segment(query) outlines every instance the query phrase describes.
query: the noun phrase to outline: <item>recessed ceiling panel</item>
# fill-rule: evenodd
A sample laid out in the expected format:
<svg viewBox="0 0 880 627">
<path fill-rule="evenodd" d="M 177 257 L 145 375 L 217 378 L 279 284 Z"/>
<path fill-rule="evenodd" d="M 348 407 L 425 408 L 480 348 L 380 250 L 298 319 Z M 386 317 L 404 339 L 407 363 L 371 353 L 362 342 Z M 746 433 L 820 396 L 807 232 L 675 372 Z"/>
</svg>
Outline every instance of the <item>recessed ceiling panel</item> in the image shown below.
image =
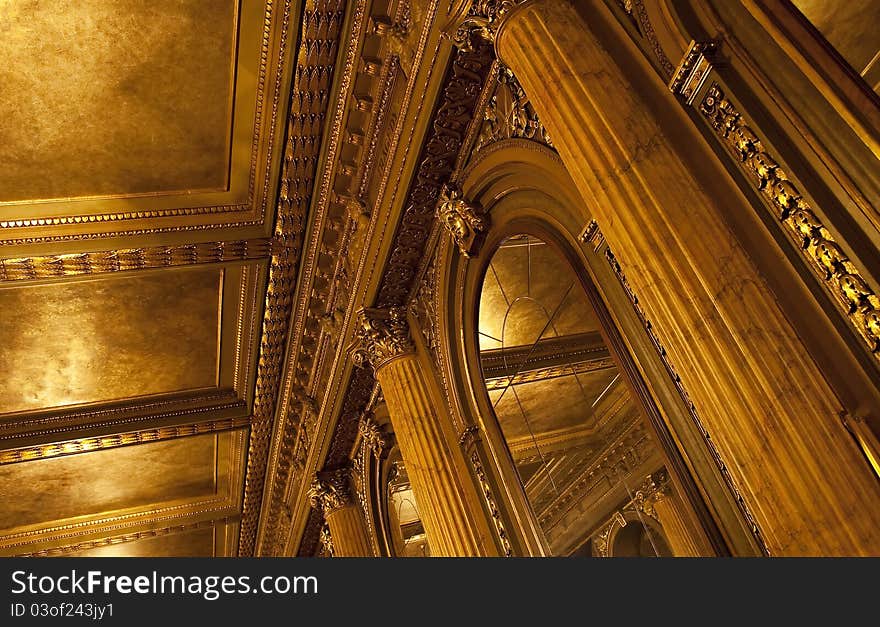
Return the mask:
<svg viewBox="0 0 880 627">
<path fill-rule="evenodd" d="M 200 190 L 222 190 L 227 187 L 234 73 L 237 1 L 229 0 L 81 0 L 59 7 L 53 3 L 32 1 L 0 3 L 0 133 L 0 202 L 88 196 L 116 196 Z"/>
<path fill-rule="evenodd" d="M 0 466 L 0 501 L 4 504 L 0 511 L 0 529 L 26 526 L 78 516 L 85 516 L 182 499 L 209 496 L 215 493 L 215 465 L 217 436 L 213 434 L 197 436 Z"/>
<path fill-rule="evenodd" d="M 0 383 L 0 414 L 216 386 L 218 366 L 218 324 L 222 270 L 215 268 L 192 270 L 173 270 L 84 281 L 0 288 L 0 364 L 4 373 Z"/>
</svg>

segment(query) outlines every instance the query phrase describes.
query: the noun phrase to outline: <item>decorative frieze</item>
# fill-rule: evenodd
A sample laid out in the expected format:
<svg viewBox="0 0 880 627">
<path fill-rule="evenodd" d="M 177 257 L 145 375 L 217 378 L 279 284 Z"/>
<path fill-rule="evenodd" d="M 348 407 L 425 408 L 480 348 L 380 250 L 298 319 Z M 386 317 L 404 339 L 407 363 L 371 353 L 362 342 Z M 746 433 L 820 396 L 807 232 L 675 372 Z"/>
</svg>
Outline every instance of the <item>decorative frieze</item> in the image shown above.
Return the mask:
<svg viewBox="0 0 880 627">
<path fill-rule="evenodd" d="M 692 40 L 686 52 L 668 84 L 670 91 L 674 94 L 682 98 L 687 105 L 691 105 L 700 89 L 707 79 L 713 68 L 709 58 L 716 47 L 715 42 L 697 42 Z"/>
<path fill-rule="evenodd" d="M 818 276 L 847 320 L 864 342 L 875 358 L 880 359 L 880 300 L 856 267 L 812 208 L 809 202 L 774 158 L 769 155 L 760 138 L 746 122 L 719 85 L 714 83 L 700 102 L 699 110 L 774 210 L 775 217 L 783 223 L 786 233 L 795 243 L 807 263 Z"/>
<path fill-rule="evenodd" d="M 176 266 L 249 260 L 270 257 L 273 241 L 266 239 L 206 242 L 171 246 L 162 246 L 30 257 L 0 259 L 0 282 L 98 274 Z"/>
<path fill-rule="evenodd" d="M 307 213 L 311 202 L 319 154 L 321 150 L 324 126 L 337 49 L 346 4 L 337 0 L 322 0 L 308 5 L 303 15 L 302 36 L 297 54 L 290 109 L 288 113 L 285 148 L 281 166 L 280 188 L 274 232 L 274 247 L 270 266 L 254 398 L 253 421 L 250 437 L 239 546 L 239 556 L 254 555 L 274 418 L 281 384 L 283 363 Z"/>
</svg>

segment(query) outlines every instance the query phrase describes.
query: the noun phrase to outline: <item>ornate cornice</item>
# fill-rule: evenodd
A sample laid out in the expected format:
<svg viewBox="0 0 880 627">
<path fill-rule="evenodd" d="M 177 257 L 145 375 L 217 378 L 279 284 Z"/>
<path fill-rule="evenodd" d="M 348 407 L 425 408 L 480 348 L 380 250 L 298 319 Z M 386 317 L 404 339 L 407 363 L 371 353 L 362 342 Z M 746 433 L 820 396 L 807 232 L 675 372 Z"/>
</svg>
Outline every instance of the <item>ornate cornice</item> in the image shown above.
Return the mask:
<svg viewBox="0 0 880 627">
<path fill-rule="evenodd" d="M 358 328 L 356 334 L 361 346 L 355 355 L 355 362 L 363 364 L 367 361 L 376 372 L 384 365 L 394 358 L 415 352 L 415 348 L 407 319 L 407 310 L 403 307 L 391 307 L 387 308 L 362 308 L 358 314 Z"/>
<path fill-rule="evenodd" d="M 268 239 L 254 239 L 252 240 L 220 241 L 166 246 L 162 246 L 42 256 L 0 259 L 0 282 L 110 273 L 134 270 L 268 258 L 272 247 L 272 241 Z"/>
<path fill-rule="evenodd" d="M 313 478 L 308 491 L 308 495 L 311 506 L 320 511 L 326 516 L 337 510 L 356 504 L 351 485 L 351 474 L 352 470 L 349 466 L 334 470 L 318 472 Z"/>
<path fill-rule="evenodd" d="M 202 434 L 231 430 L 251 425 L 251 418 L 230 418 L 204 421 L 190 424 L 169 426 L 101 436 L 77 438 L 64 441 L 9 449 L 0 451 L 0 465 L 77 454 L 89 451 L 104 450 L 118 447 L 179 438 Z"/>
<path fill-rule="evenodd" d="M 237 517 L 223 517 L 217 519 L 187 523 L 109 536 L 75 543 L 68 545 L 39 550 L 34 552 L 18 554 L 18 557 L 41 557 L 62 556 L 94 549 L 126 543 L 173 534 L 189 532 L 201 529 L 216 528 L 224 524 L 236 521 Z"/>
<path fill-rule="evenodd" d="M 665 52 L 657 37 L 647 12 L 645 8 L 643 0 L 616 0 L 617 3 L 626 14 L 632 18 L 633 23 L 639 33 L 648 43 L 659 65 L 662 76 L 668 80 L 673 74 L 675 69 Z"/>
<path fill-rule="evenodd" d="M 880 360 L 880 299 L 816 213 L 809 202 L 774 158 L 770 156 L 762 141 L 727 97 L 719 84 L 715 83 L 708 89 L 699 106 L 700 111 L 760 192 L 774 210 L 775 218 L 779 220 L 810 268 L 815 272 L 841 312 L 876 359 Z"/>
<path fill-rule="evenodd" d="M 435 209 L 440 188 L 451 176 L 493 60 L 491 46 L 482 44 L 472 52 L 460 51 L 456 53 L 444 79 L 445 84 L 433 113 L 433 121 L 422 146 L 413 182 L 407 190 L 403 213 L 393 241 L 391 254 L 380 281 L 377 307 L 407 306 L 416 281 L 430 235 L 435 225 Z M 376 400 L 376 387 L 373 368 L 354 368 L 347 382 L 342 383 L 344 398 L 325 463 L 329 467 L 347 462 L 358 433 L 358 418 Z M 311 509 L 299 545 L 298 555 L 309 556 L 316 554 L 319 543 L 322 516 Z M 426 27 L 419 42 L 416 57 L 420 58 L 425 42 Z M 377 197 L 382 197 L 388 175 L 386 170 Z M 368 354 L 361 349 L 354 356 L 364 362 Z M 388 150 L 393 150 L 400 138 L 395 135 Z M 412 86 L 410 81 L 404 100 L 409 98 Z M 405 132 L 399 123 L 396 132 Z"/>
<path fill-rule="evenodd" d="M 254 555 L 273 420 L 280 387 L 283 362 L 306 215 L 311 203 L 315 175 L 323 137 L 324 121 L 336 58 L 337 43 L 342 27 L 345 3 L 340 0 L 319 0 L 307 5 L 303 15 L 301 40 L 297 56 L 287 127 L 286 145 L 282 165 L 280 190 L 273 238 L 278 245 L 272 256 L 265 305 L 253 411 L 254 418 L 250 436 L 239 546 L 239 556 Z"/>
<path fill-rule="evenodd" d="M 491 47 L 488 43 L 482 43 L 472 50 L 459 50 L 455 56 L 435 112 L 432 125 L 419 156 L 419 165 L 408 193 L 391 254 L 380 285 L 376 307 L 386 307 L 406 304 L 416 279 L 419 263 L 424 255 L 435 217 L 435 210 L 442 186 L 447 182 L 452 174 L 494 58 Z"/>
<path fill-rule="evenodd" d="M 327 128 L 322 173 L 315 187 L 308 245 L 304 251 L 283 376 L 269 458 L 268 492 L 265 498 L 257 549 L 259 555 L 275 555 L 283 553 L 292 521 L 299 515 L 289 500 L 292 493 L 297 499 L 307 486 L 306 468 L 313 444 L 319 438 L 322 374 L 327 356 L 336 347 L 349 297 L 349 270 L 352 259 L 357 258 L 369 227 L 369 210 L 365 203 L 350 192 L 347 180 L 350 165 L 358 160 L 350 151 L 359 149 L 357 128 L 361 122 L 352 118 L 354 112 L 348 104 L 356 83 L 363 89 L 363 79 L 372 76 L 363 65 L 358 77 L 358 61 L 366 62 L 359 52 L 366 23 L 366 0 L 344 2 L 340 0 L 333 5 L 348 12 L 346 44 L 334 73 L 339 75 L 335 92 L 333 113 L 323 125 Z M 325 107 L 332 99 L 329 88 L 320 94 Z M 303 406 L 297 399 L 314 399 L 314 408 Z M 314 529 L 315 539 L 320 529 Z"/>
</svg>

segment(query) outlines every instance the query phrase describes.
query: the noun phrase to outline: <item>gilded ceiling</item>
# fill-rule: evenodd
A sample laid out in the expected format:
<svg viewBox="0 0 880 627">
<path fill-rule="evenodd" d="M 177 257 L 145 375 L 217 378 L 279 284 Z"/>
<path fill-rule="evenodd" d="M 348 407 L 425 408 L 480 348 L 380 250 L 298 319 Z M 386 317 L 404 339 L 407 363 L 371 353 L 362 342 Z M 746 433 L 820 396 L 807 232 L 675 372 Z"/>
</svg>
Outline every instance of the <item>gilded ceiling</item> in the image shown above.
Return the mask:
<svg viewBox="0 0 880 627">
<path fill-rule="evenodd" d="M 0 210 L 0 494 L 0 555 L 234 555 L 238 553 L 260 346 L 283 147 L 289 131 L 286 119 L 304 3 L 224 0 L 89 0 L 60 6 L 37 2 L 0 2 Z"/>
<path fill-rule="evenodd" d="M 71 241 L 97 238 L 101 235 L 204 230 L 212 226 L 246 228 L 238 236 L 260 236 L 274 203 L 283 128 L 281 115 L 290 83 L 291 31 L 299 29 L 299 3 L 222 0 L 124 0 L 87 0 L 59 7 L 33 1 L 0 3 L 0 128 L 0 243 L 13 245 Z"/>
<path fill-rule="evenodd" d="M 227 185 L 237 29 L 237 3 L 230 0 L 150 1 L 87 0 L 73 3 L 60 12 L 57 6 L 35 1 L 2 3 L 0 14 L 0 81 L 4 86 L 0 99 L 0 142 L 6 157 L 0 165 L 0 202 L 17 202 L 72 197 L 122 196 L 204 190 L 223 191 Z"/>
</svg>

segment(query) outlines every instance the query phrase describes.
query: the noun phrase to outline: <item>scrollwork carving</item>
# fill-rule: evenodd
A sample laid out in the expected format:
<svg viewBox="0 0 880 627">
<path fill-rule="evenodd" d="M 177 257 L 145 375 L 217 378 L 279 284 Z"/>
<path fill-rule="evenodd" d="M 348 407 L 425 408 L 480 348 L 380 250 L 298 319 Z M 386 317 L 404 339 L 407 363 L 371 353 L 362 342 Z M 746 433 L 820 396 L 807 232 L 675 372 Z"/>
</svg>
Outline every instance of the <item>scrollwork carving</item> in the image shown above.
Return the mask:
<svg viewBox="0 0 880 627">
<path fill-rule="evenodd" d="M 810 204 L 774 158 L 769 155 L 761 140 L 717 84 L 712 85 L 701 102 L 699 110 L 774 209 L 776 218 L 782 222 L 786 232 L 796 244 L 809 265 L 816 273 L 848 321 L 865 343 L 875 358 L 880 359 L 880 300 L 812 208 Z"/>
<path fill-rule="evenodd" d="M 484 121 L 474 148 L 475 152 L 495 142 L 507 139 L 518 138 L 532 140 L 553 148 L 550 138 L 528 97 L 511 70 L 503 65 L 498 68 L 497 85 L 494 93 L 487 104 L 483 115 Z"/>
<path fill-rule="evenodd" d="M 503 16 L 524 0 L 475 0 L 463 22 L 451 37 L 454 44 L 463 50 L 471 51 L 477 44 L 475 40 L 479 39 L 488 42 L 494 42 L 498 27 Z"/>
<path fill-rule="evenodd" d="M 316 474 L 311 483 L 308 493 L 309 500 L 312 507 L 322 512 L 326 516 L 335 511 L 354 504 L 354 499 L 351 487 L 351 468 L 345 467 L 330 471 L 323 471 Z"/>
<path fill-rule="evenodd" d="M 414 352 L 415 348 L 407 320 L 406 307 L 390 307 L 385 309 L 377 308 L 364 308 L 359 311 L 358 316 L 359 325 L 357 331 L 357 335 L 360 345 L 354 356 L 355 363 L 361 365 L 368 363 L 372 365 L 373 369 L 377 370 L 390 360 L 396 357 Z"/>
<path fill-rule="evenodd" d="M 331 531 L 328 524 L 325 522 L 321 527 L 319 540 L 324 554 L 330 557 L 334 557 L 334 549 Z"/>
<path fill-rule="evenodd" d="M 382 457 L 389 444 L 389 438 L 382 428 L 373 418 L 371 413 L 365 412 L 361 417 L 358 424 L 358 432 L 361 438 L 362 445 L 378 459 Z"/>
<path fill-rule="evenodd" d="M 463 198 L 460 188 L 452 184 L 446 184 L 441 189 L 440 196 L 436 212 L 437 217 L 451 235 L 459 249 L 464 256 L 469 257 L 476 253 L 482 238 L 489 225 L 488 217 L 479 205 L 469 202 Z"/>
</svg>

